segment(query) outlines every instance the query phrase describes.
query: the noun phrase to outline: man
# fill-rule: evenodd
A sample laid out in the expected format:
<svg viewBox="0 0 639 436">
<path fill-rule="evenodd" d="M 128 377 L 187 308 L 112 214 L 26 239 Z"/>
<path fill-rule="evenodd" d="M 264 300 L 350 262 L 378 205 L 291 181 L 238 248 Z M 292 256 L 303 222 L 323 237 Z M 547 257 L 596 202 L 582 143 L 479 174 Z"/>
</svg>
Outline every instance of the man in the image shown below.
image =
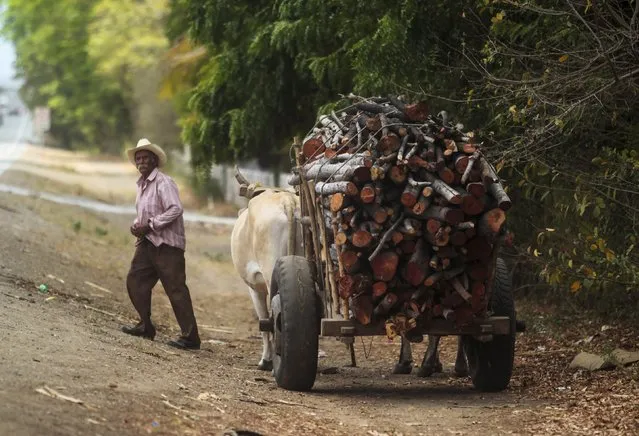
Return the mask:
<svg viewBox="0 0 639 436">
<path fill-rule="evenodd" d="M 136 204 L 137 216 L 129 231 L 137 237 L 136 248 L 127 277 L 127 289 L 131 300 L 140 317 L 140 322 L 135 326 L 121 328 L 125 333 L 153 340 L 156 332 L 151 320 L 151 297 L 153 286 L 160 280 L 170 301 L 182 334 L 177 340 L 168 342 L 173 347 L 185 349 L 200 349 L 200 340 L 189 291 L 186 284 L 185 263 L 185 233 L 183 219 L 183 210 L 179 197 L 177 186 L 173 180 L 158 169 L 167 163 L 166 153 L 157 145 L 144 138 L 139 140 L 135 148 L 127 150 L 128 158 L 137 168 L 141 175 L 137 182 L 137 193 Z"/>
</svg>

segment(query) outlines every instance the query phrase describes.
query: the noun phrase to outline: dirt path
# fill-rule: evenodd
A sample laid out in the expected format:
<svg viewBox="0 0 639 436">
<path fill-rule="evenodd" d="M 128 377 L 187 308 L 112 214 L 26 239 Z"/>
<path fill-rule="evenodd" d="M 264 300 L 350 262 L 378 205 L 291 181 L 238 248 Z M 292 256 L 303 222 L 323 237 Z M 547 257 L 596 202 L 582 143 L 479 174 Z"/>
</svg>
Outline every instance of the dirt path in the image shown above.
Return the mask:
<svg viewBox="0 0 639 436">
<path fill-rule="evenodd" d="M 630 399 L 639 393 L 637 371 L 592 374 L 568 371 L 566 367 L 578 347 L 566 348 L 575 337 L 551 337 L 540 327 L 520 338 L 511 389 L 499 394 L 481 394 L 473 390 L 469 380 L 451 378 L 455 339 L 444 339 L 442 351 L 445 373 L 429 379 L 389 375 L 400 346 L 380 338 L 356 342 L 359 368 L 344 367 L 349 361 L 344 346 L 333 340 L 321 340 L 320 347 L 325 353 L 313 392 L 304 394 L 278 390 L 270 374 L 254 370 L 262 346 L 249 296 L 231 267 L 229 255 L 229 227 L 187 224 L 187 274 L 204 342 L 200 352 L 179 352 L 163 344 L 179 333 L 167 299 L 159 286 L 154 294 L 153 317 L 160 332 L 154 343 L 120 334 L 120 327 L 135 317 L 123 285 L 133 248 L 128 217 L 101 215 L 40 200 L 0 193 L 0 341 L 0 435 L 55 435 L 222 434 L 223 429 L 246 429 L 268 435 L 289 434 L 345 435 L 546 434 L 624 434 L 639 427 L 639 405 Z M 92 187 L 91 173 L 68 184 L 60 174 L 66 170 L 51 166 L 44 172 L 16 167 L 0 176 L 0 183 L 16 184 L 30 188 L 54 186 L 60 192 L 72 193 L 76 186 Z M 59 393 L 83 401 L 78 404 L 36 392 L 45 386 Z M 620 331 L 634 347 L 639 345 L 635 330 Z M 415 360 L 420 359 L 426 345 L 415 346 Z M 321 374 L 329 367 L 337 367 L 337 374 Z M 49 285 L 46 294 L 36 289 L 39 284 Z"/>
</svg>

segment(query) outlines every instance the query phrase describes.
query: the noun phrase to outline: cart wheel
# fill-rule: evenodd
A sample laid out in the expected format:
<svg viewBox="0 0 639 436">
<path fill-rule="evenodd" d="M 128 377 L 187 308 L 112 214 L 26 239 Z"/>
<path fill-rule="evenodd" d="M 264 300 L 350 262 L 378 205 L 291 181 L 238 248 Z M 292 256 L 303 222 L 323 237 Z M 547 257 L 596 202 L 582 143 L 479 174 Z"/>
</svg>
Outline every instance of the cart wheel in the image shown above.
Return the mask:
<svg viewBox="0 0 639 436">
<path fill-rule="evenodd" d="M 482 342 L 470 336 L 464 338 L 464 348 L 468 361 L 470 374 L 473 384 L 479 391 L 494 392 L 505 390 L 509 383 L 513 371 L 516 328 L 514 300 L 512 292 L 512 279 L 503 260 L 498 258 L 496 264 L 495 279 L 489 307 L 494 316 L 509 316 L 511 321 L 511 333 L 507 335 L 495 335 L 490 342 Z"/>
<path fill-rule="evenodd" d="M 281 258 L 276 262 L 273 272 L 271 287 L 271 312 L 274 325 L 274 337 L 275 353 L 273 361 L 274 367 L 274 375 L 278 386 L 288 390 L 301 391 L 310 390 L 314 384 L 316 377 L 318 359 L 319 337 L 319 306 L 311 266 L 305 258 L 298 256 L 286 256 Z"/>
</svg>

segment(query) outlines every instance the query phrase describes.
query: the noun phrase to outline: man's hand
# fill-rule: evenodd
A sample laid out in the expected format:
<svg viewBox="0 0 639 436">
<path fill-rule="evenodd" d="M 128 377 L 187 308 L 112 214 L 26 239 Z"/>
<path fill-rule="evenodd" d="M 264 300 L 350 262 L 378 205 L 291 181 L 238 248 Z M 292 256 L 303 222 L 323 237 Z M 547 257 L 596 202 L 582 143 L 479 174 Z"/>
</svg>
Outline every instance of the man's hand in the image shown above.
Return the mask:
<svg viewBox="0 0 639 436">
<path fill-rule="evenodd" d="M 135 236 L 139 238 L 143 237 L 151 231 L 151 229 L 149 225 L 148 224 L 141 226 L 138 224 L 134 224 L 131 228 L 131 233 Z"/>
</svg>

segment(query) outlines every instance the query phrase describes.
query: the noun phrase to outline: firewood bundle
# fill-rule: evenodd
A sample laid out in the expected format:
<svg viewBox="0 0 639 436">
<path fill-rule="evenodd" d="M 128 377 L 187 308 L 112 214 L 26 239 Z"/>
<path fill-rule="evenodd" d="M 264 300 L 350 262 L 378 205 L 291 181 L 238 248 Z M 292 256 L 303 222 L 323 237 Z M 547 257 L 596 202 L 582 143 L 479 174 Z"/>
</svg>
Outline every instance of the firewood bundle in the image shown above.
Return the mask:
<svg viewBox="0 0 639 436">
<path fill-rule="evenodd" d="M 311 199 L 307 213 L 311 214 L 316 227 L 312 231 L 325 273 L 323 278 L 332 295 L 331 314 L 351 315 L 364 325 L 380 319 L 392 324 L 390 329 L 402 333 L 433 317 L 441 317 L 462 324 L 485 314 L 487 306 L 486 289 L 494 268 L 495 248 L 511 203 L 493 168 L 482 153 L 481 145 L 472 132 L 463 132 L 463 125 L 450 123 L 445 112 L 433 117 L 424 102 L 408 104 L 395 97 L 365 99 L 350 95 L 355 104 L 345 109 L 320 117 L 316 125 L 302 143 L 298 155 L 298 164 L 289 180 Z"/>
</svg>

